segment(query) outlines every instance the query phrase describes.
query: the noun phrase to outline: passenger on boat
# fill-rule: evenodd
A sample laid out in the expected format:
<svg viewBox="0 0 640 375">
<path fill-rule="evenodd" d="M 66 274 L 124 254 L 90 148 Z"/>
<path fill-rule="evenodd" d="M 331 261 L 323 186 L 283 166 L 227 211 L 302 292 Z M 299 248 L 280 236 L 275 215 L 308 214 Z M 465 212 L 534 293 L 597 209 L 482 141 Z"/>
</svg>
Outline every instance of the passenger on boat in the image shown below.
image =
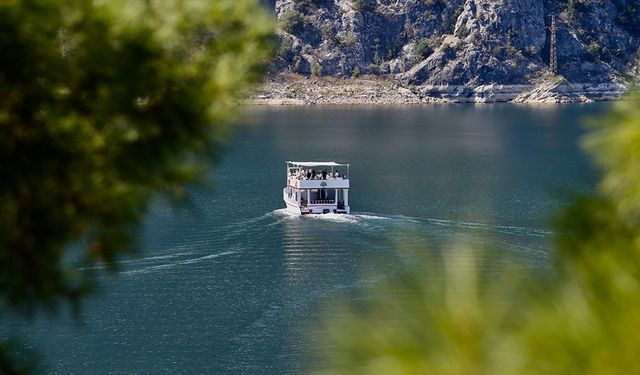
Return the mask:
<svg viewBox="0 0 640 375">
<path fill-rule="evenodd" d="M 312 169 L 309 170 L 307 170 L 306 175 L 306 179 L 311 179 L 312 171 L 311 173 Z"/>
<path fill-rule="evenodd" d="M 316 179 L 316 175 L 317 175 L 315 170 L 313 169 L 311 169 L 311 179 Z"/>
<path fill-rule="evenodd" d="M 322 172 L 322 179 L 325 180 L 327 179 L 327 171 L 325 168 Z"/>
</svg>

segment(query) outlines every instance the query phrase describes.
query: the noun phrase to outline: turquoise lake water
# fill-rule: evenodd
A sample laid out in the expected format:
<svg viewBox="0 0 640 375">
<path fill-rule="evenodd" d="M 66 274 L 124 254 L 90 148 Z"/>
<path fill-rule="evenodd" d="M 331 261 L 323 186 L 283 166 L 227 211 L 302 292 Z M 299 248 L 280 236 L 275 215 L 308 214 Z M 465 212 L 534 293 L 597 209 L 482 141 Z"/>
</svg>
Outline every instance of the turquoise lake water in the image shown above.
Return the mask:
<svg viewBox="0 0 640 375">
<path fill-rule="evenodd" d="M 214 189 L 193 188 L 191 209 L 177 208 L 160 201 L 154 204 L 141 234 L 138 254 L 121 261 L 119 274 L 100 276 L 101 291 L 85 303 L 80 321 L 73 322 L 63 313 L 58 319 L 38 319 L 26 326 L 16 323 L 14 329 L 40 351 L 50 373 L 67 374 L 304 374 L 306 361 L 315 350 L 307 331 L 316 324 L 323 306 L 331 306 L 333 297 L 362 290 L 397 271 L 391 262 L 385 268 L 385 259 L 392 259 L 397 244 L 408 237 L 424 239 L 433 250 L 461 240 L 480 246 L 492 244 L 503 252 L 523 258 L 526 266 L 545 270 L 550 260 L 548 245 L 552 235 L 547 220 L 562 204 L 562 189 L 589 191 L 597 178 L 578 145 L 582 118 L 604 112 L 608 103 L 554 106 L 478 105 L 449 106 L 252 108 L 213 173 Z M 285 160 L 332 160 L 351 163 L 351 216 L 291 217 L 283 213 L 282 189 L 285 183 Z"/>
</svg>

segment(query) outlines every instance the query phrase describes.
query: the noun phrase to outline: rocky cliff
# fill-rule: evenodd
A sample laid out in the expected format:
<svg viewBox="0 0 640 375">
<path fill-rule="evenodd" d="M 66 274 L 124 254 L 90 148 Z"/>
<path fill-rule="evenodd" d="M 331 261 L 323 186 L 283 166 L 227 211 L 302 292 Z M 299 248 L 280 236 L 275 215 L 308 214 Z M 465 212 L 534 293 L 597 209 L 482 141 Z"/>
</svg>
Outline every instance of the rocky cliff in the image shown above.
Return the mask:
<svg viewBox="0 0 640 375">
<path fill-rule="evenodd" d="M 271 2 L 281 27 L 281 43 L 274 69 L 278 72 L 292 72 L 304 75 L 346 77 L 368 74 L 392 77 L 403 85 L 427 92 L 435 87 L 460 87 L 461 92 L 494 85 L 513 87 L 529 85 L 549 76 L 550 42 L 550 27 L 552 15 L 556 16 L 558 77 L 570 84 L 574 83 L 600 85 L 623 81 L 626 76 L 633 74 L 640 44 L 640 0 L 276 0 Z"/>
</svg>

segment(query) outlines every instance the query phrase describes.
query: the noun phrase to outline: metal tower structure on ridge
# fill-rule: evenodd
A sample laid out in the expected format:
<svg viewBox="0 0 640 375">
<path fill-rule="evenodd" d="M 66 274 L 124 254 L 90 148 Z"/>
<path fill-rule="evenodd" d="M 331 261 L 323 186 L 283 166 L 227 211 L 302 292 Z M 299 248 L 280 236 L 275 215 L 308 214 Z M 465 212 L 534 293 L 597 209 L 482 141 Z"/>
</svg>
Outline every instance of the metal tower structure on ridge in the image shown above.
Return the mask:
<svg viewBox="0 0 640 375">
<path fill-rule="evenodd" d="M 551 33 L 550 48 L 550 61 L 549 65 L 551 73 L 554 75 L 558 75 L 557 52 L 557 38 L 556 34 L 557 30 L 556 20 L 556 16 L 552 14 L 550 33 Z"/>
</svg>

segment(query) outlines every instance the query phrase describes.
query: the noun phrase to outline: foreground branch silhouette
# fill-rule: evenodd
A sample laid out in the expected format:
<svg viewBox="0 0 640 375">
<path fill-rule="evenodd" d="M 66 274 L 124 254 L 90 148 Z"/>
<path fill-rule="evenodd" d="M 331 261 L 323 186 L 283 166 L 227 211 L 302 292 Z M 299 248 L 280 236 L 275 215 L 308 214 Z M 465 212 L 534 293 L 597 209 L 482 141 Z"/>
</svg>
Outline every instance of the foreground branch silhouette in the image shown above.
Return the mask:
<svg viewBox="0 0 640 375">
<path fill-rule="evenodd" d="M 207 162 L 215 157 L 230 128 L 227 124 L 245 91 L 259 81 L 271 56 L 274 26 L 270 16 L 255 0 L 188 1 L 64 1 L 26 0 L 22 1 L 0 1 L 0 148 L 2 179 L 0 185 L 0 308 L 31 313 L 40 307 L 54 308 L 63 300 L 77 304 L 91 289 L 91 274 L 70 268 L 69 263 L 89 265 L 99 262 L 112 266 L 118 255 L 128 251 L 151 197 L 158 192 L 179 198 L 186 183 L 197 181 Z M 9 371 L 8 349 L 5 344 L 0 352 L 0 370 Z"/>
</svg>

